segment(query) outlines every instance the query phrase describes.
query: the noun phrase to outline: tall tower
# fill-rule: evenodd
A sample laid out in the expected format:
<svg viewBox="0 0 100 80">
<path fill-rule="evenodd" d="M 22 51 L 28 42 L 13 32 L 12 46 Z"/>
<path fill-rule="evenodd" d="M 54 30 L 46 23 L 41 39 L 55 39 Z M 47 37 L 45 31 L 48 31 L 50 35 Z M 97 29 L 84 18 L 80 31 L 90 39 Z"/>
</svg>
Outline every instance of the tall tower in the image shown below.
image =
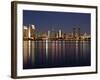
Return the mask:
<svg viewBox="0 0 100 80">
<path fill-rule="evenodd" d="M 76 28 L 73 28 L 73 38 L 75 41 L 76 37 L 76 35 L 75 37 L 76 33 Z"/>
<path fill-rule="evenodd" d="M 63 37 L 62 36 L 62 33 L 60 29 L 59 31 L 59 38 Z"/>
<path fill-rule="evenodd" d="M 28 32 L 28 38 L 31 38 L 31 27 L 29 25 Z"/>
<path fill-rule="evenodd" d="M 28 30 L 28 38 L 31 39 L 35 39 L 35 26 L 33 25 L 29 25 Z"/>
<path fill-rule="evenodd" d="M 79 41 L 80 39 L 80 28 L 77 28 L 78 38 Z"/>
<path fill-rule="evenodd" d="M 50 39 L 50 31 L 48 29 L 48 39 Z"/>
<path fill-rule="evenodd" d="M 32 37 L 35 41 L 36 36 L 35 31 L 35 25 L 31 25 L 32 29 Z"/>
<path fill-rule="evenodd" d="M 77 28 L 73 28 L 73 39 L 76 40 L 80 40 L 80 28 L 79 27 Z"/>
<path fill-rule="evenodd" d="M 27 38 L 28 34 L 27 28 L 28 30 L 27 26 L 24 26 L 23 30 L 24 28 L 23 33 L 23 37 L 26 38 Z"/>
</svg>

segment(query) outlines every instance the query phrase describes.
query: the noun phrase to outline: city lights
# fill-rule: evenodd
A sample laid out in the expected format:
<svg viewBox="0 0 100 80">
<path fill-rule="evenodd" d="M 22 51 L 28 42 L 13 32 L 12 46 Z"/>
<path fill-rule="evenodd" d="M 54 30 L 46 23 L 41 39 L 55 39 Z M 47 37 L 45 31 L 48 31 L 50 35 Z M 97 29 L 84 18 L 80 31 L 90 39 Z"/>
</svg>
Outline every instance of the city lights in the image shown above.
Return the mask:
<svg viewBox="0 0 100 80">
<path fill-rule="evenodd" d="M 85 33 L 87 32 L 81 33 L 81 28 L 77 27 L 72 29 L 72 32 L 69 33 L 63 32 L 60 28 L 58 32 L 50 30 L 49 30 L 46 32 L 38 33 L 37 34 L 35 25 L 31 25 L 27 26 L 24 26 L 23 30 L 24 28 L 24 38 L 23 36 L 24 40 L 31 40 L 29 39 L 34 40 L 73 40 L 71 41 L 76 40 L 90 40 L 91 38 L 90 34 Z"/>
</svg>

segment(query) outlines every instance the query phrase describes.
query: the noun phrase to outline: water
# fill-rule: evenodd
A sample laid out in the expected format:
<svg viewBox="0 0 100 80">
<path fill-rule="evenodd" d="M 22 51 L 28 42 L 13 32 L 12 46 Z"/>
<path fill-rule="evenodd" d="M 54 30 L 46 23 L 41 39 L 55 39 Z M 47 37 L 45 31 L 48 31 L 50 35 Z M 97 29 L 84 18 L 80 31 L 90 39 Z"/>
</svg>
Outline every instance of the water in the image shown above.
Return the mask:
<svg viewBox="0 0 100 80">
<path fill-rule="evenodd" d="M 60 67 L 69 67 L 84 66 L 90 66 L 91 64 L 90 65 L 91 61 L 91 52 L 90 48 L 91 50 L 90 43 L 91 45 L 90 41 L 67 41 L 63 40 L 59 41 L 61 40 L 57 41 L 59 40 L 53 41 L 47 40 L 41 41 L 43 40 L 39 41 L 34 41 L 28 40 L 30 41 L 24 41 L 23 50 L 23 69 L 29 69 L 44 68 Z"/>
</svg>

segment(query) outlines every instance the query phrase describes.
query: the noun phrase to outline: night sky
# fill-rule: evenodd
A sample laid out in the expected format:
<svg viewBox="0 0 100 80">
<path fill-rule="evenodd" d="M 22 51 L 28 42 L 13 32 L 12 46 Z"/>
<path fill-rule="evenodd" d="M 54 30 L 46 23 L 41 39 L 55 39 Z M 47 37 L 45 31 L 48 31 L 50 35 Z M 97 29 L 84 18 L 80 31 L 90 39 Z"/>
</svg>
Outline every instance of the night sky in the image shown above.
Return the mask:
<svg viewBox="0 0 100 80">
<path fill-rule="evenodd" d="M 72 29 L 75 27 L 80 27 L 81 31 L 81 33 L 88 32 L 86 33 L 90 33 L 91 21 L 91 15 L 87 13 L 77 13 L 63 12 L 59 12 L 39 11 L 23 10 L 23 24 L 24 26 L 28 26 L 30 24 L 34 24 L 37 32 L 48 32 L 46 31 L 51 30 L 58 31 L 60 29 L 64 32 L 69 33 L 67 32 L 72 32 Z"/>
</svg>

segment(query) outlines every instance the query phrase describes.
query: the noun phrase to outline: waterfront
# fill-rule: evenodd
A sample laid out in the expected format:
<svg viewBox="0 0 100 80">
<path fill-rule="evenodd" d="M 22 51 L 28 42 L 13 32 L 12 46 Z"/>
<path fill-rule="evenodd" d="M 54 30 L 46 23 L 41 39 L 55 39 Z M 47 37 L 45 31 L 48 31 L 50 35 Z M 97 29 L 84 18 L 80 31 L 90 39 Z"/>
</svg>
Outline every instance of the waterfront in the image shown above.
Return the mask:
<svg viewBox="0 0 100 80">
<path fill-rule="evenodd" d="M 90 66 L 91 60 L 91 52 L 90 48 L 91 50 L 90 40 L 76 41 L 59 40 L 37 40 L 39 41 L 35 40 L 36 41 L 32 40 L 27 40 L 23 42 L 23 69 L 28 69 L 41 68 L 45 68 L 60 67 L 68 67 L 83 66 Z"/>
</svg>

